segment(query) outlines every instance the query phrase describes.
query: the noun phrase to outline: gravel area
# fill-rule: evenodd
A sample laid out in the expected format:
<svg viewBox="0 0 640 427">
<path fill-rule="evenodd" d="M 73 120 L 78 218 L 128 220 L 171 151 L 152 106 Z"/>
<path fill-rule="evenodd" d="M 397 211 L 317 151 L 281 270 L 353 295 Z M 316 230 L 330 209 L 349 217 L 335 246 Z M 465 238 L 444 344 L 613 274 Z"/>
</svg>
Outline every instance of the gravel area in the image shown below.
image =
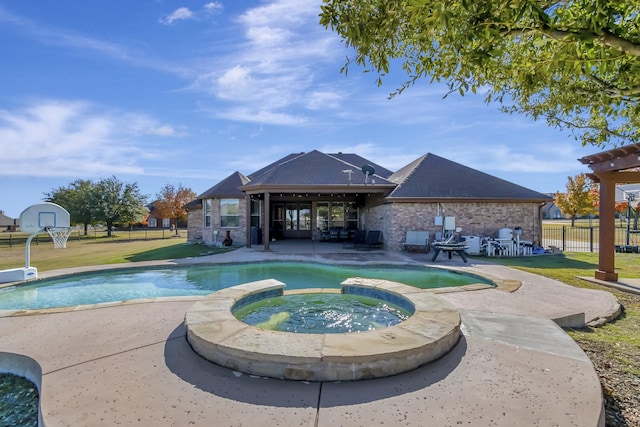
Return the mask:
<svg viewBox="0 0 640 427">
<path fill-rule="evenodd" d="M 636 374 L 640 368 L 640 342 L 630 343 L 622 342 L 608 343 L 591 337 L 593 330 L 584 330 L 572 335 L 578 344 L 591 359 L 600 378 L 605 399 L 606 421 L 606 427 L 640 427 L 640 377 L 629 371 L 635 368 Z M 637 334 L 637 330 L 640 326 L 624 312 L 613 324 L 623 328 L 628 336 L 640 338 Z M 640 308 L 640 296 L 626 293 L 615 293 L 622 306 Z"/>
</svg>

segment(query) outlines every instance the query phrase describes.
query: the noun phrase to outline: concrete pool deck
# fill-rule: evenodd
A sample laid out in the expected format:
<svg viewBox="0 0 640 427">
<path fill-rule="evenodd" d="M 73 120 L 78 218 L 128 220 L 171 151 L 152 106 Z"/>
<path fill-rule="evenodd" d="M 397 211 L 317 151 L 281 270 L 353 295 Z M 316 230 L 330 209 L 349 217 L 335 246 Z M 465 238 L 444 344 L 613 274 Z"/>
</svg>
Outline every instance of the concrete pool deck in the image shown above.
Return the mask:
<svg viewBox="0 0 640 427">
<path fill-rule="evenodd" d="M 590 360 L 558 325 L 598 324 L 616 315 L 621 307 L 609 292 L 579 289 L 546 278 L 473 259 L 467 265 L 456 257 L 431 263 L 429 254 L 344 250 L 341 245 L 312 242 L 275 242 L 268 253 L 259 246 L 207 257 L 143 264 L 148 265 L 283 260 L 335 263 L 407 263 L 450 267 L 523 282 L 513 293 L 495 289 L 438 293 L 460 310 L 462 337 L 450 352 L 438 360 L 407 373 L 380 379 L 351 382 L 304 382 L 269 379 L 240 374 L 202 359 L 191 348 L 185 339 L 184 315 L 199 297 L 100 305 L 96 308 L 0 317 L 0 351 L 23 354 L 37 360 L 42 370 L 41 404 L 46 426 L 101 426 L 110 424 L 168 426 L 352 426 L 391 425 L 416 426 L 512 426 L 516 425 L 605 426 L 600 383 Z M 40 278 L 99 268 L 95 267 L 41 273 Z"/>
</svg>

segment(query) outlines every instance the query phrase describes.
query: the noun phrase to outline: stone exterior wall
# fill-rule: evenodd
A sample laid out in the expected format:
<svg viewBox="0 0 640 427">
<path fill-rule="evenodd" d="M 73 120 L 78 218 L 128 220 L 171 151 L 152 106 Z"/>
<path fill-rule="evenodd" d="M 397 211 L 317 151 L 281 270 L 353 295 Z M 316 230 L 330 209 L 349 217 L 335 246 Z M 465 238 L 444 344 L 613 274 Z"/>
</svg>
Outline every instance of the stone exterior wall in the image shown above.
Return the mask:
<svg viewBox="0 0 640 427">
<path fill-rule="evenodd" d="M 441 232 L 443 227 L 435 225 L 434 218 L 438 216 L 455 216 L 455 226 L 462 228 L 461 235 L 468 235 L 484 237 L 497 237 L 500 228 L 509 228 L 522 227 L 521 239 L 540 244 L 541 232 L 541 225 L 539 203 L 486 203 L 474 202 L 472 203 L 399 203 L 383 205 L 389 207 L 389 211 L 378 208 L 374 209 L 381 216 L 390 218 L 375 223 L 384 225 L 383 231 L 385 247 L 391 250 L 399 250 L 408 230 L 430 231 L 432 242 L 435 236 L 435 232 Z M 367 224 L 367 229 L 371 229 Z"/>
<path fill-rule="evenodd" d="M 188 217 L 188 242 L 197 243 L 201 242 L 209 246 L 216 244 L 220 244 L 225 238 L 227 229 L 230 231 L 230 236 L 233 241 L 233 246 L 242 246 L 246 245 L 246 203 L 244 198 L 241 197 L 239 205 L 239 227 L 232 227 L 226 228 L 220 226 L 220 199 L 212 199 L 211 220 L 211 227 L 207 228 L 204 227 L 204 208 L 190 210 Z M 217 236 L 213 233 L 217 231 Z M 205 202 L 203 199 L 203 206 Z"/>
<path fill-rule="evenodd" d="M 189 209 L 187 217 L 187 243 L 196 244 L 204 244 L 203 231 L 203 223 L 204 225 L 203 211 L 202 207 Z"/>
</svg>

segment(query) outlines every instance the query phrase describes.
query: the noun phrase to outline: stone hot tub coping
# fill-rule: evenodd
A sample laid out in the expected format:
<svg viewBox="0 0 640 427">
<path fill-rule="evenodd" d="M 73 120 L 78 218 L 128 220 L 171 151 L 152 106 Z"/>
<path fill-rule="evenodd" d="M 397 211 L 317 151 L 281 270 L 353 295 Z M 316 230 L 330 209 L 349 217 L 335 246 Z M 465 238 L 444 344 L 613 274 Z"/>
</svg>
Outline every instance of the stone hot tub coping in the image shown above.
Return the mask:
<svg viewBox="0 0 640 427">
<path fill-rule="evenodd" d="M 460 336 L 461 315 L 449 302 L 429 291 L 391 281 L 355 277 L 343 281 L 340 289 L 309 289 L 284 292 L 285 284 L 274 279 L 269 279 L 240 285 L 215 292 L 192 306 L 184 316 L 188 340 L 193 349 L 205 359 L 230 369 L 249 374 L 289 380 L 324 381 L 347 381 L 385 377 L 408 371 L 438 359 L 454 347 Z M 266 298 L 296 293 L 334 293 L 338 292 L 365 295 L 403 306 L 414 312 L 408 319 L 396 325 L 371 331 L 340 334 L 301 334 L 261 329 L 238 320 L 233 314 L 234 307 Z"/>
</svg>

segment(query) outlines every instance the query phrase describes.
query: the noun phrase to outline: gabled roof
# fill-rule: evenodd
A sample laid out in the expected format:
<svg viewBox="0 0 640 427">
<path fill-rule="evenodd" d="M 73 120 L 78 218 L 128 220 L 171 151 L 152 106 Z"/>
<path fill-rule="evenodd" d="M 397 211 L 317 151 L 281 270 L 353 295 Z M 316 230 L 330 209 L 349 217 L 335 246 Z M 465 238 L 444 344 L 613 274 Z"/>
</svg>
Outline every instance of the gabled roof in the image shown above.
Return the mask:
<svg viewBox="0 0 640 427">
<path fill-rule="evenodd" d="M 302 153 L 288 156 L 250 175 L 251 180 L 248 186 L 300 186 L 322 186 L 358 184 L 364 184 L 364 176 L 359 167 L 331 155 L 314 150 L 307 153 Z M 369 180 L 369 184 L 392 184 L 382 176 L 375 173 Z M 361 159 L 367 163 L 366 159 L 356 156 L 358 160 Z M 352 170 L 351 179 L 348 170 Z"/>
<path fill-rule="evenodd" d="M 245 196 L 245 193 L 238 188 L 246 184 L 250 181 L 246 176 L 237 171 L 226 178 L 197 197 L 198 199 L 209 198 L 221 198 L 225 197 L 236 198 L 241 198 Z"/>
<path fill-rule="evenodd" d="M 17 220 L 9 217 L 4 214 L 4 211 L 0 211 L 0 226 L 12 226 L 17 224 Z"/>
<path fill-rule="evenodd" d="M 427 199 L 458 199 L 538 201 L 548 201 L 552 199 L 548 196 L 512 183 L 432 154 L 427 153 L 390 176 L 389 180 L 399 185 L 389 194 L 388 199 L 414 198 Z"/>
</svg>

